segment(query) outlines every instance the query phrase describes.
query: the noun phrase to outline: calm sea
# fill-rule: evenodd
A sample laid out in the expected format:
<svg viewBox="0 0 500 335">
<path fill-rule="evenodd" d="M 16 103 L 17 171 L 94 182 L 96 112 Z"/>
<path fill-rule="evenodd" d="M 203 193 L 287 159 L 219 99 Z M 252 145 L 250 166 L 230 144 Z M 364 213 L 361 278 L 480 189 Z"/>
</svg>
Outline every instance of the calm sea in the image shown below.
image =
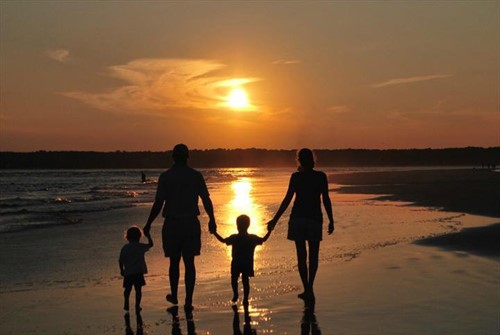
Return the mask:
<svg viewBox="0 0 500 335">
<path fill-rule="evenodd" d="M 146 181 L 142 181 L 140 170 L 0 170 L 0 234 L 54 226 L 78 224 L 82 222 L 81 215 L 89 212 L 110 211 L 122 208 L 145 205 L 153 201 L 158 177 L 163 170 L 144 170 Z M 246 194 L 274 186 L 278 188 L 279 196 L 284 195 L 291 169 L 224 168 L 226 169 L 202 169 L 210 191 L 218 193 L 221 198 L 226 196 L 220 192 L 237 192 L 240 203 Z M 401 168 L 384 168 L 322 169 L 326 172 L 381 170 L 395 170 Z M 267 195 L 263 192 L 258 192 L 259 197 Z"/>
<path fill-rule="evenodd" d="M 148 204 L 153 201 L 156 190 L 157 180 L 162 170 L 8 170 L 0 171 L 0 233 L 16 232 L 30 229 L 45 228 L 53 226 L 77 224 L 82 222 L 81 217 L 84 213 L 110 211 L 118 209 Z M 235 185 L 241 188 L 238 192 L 249 192 L 249 182 L 245 183 L 246 178 L 253 178 L 267 174 L 271 177 L 280 176 L 287 178 L 289 170 L 274 170 L 267 172 L 257 169 L 207 169 L 202 170 L 210 190 L 218 189 L 222 184 L 226 184 L 242 178 L 243 182 Z M 146 182 L 142 181 L 141 171 L 146 174 Z"/>
</svg>

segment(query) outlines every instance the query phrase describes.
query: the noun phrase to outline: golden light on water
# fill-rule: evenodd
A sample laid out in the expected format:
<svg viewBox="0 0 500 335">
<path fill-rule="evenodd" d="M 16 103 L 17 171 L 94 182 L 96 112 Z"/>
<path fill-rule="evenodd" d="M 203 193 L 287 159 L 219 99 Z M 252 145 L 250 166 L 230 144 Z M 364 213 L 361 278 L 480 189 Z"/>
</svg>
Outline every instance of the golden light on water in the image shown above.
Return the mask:
<svg viewBox="0 0 500 335">
<path fill-rule="evenodd" d="M 237 217 L 243 214 L 247 215 L 251 218 L 251 223 L 248 232 L 262 237 L 267 233 L 267 228 L 263 220 L 262 208 L 257 204 L 253 195 L 253 186 L 252 179 L 247 177 L 241 177 L 231 183 L 230 187 L 232 191 L 232 199 L 227 203 L 225 223 L 226 222 L 230 224 L 226 226 L 226 231 L 222 232 L 224 237 L 237 233 L 236 222 Z M 230 248 L 228 248 L 228 255 L 230 258 Z M 257 260 L 257 253 L 255 256 L 255 260 Z"/>
<path fill-rule="evenodd" d="M 231 187 L 234 193 L 234 197 L 231 202 L 235 208 L 240 208 L 245 210 L 251 205 L 252 201 L 250 193 L 252 189 L 252 184 L 248 178 L 243 178 L 245 179 L 240 179 L 232 183 Z"/>
</svg>

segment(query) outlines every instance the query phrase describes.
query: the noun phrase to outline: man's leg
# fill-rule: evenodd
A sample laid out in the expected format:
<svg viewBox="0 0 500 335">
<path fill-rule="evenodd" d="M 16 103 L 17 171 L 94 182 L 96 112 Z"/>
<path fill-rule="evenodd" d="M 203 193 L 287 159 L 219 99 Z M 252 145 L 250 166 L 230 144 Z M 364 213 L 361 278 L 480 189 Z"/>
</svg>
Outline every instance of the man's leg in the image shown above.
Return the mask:
<svg viewBox="0 0 500 335">
<path fill-rule="evenodd" d="M 178 304 L 178 292 L 179 274 L 180 256 L 170 256 L 169 278 L 171 291 L 171 294 L 167 294 L 166 300 L 174 304 Z"/>
<path fill-rule="evenodd" d="M 192 308 L 193 295 L 195 286 L 196 279 L 195 258 L 194 256 L 183 256 L 184 265 L 185 269 L 185 286 L 186 290 L 185 307 Z"/>
</svg>

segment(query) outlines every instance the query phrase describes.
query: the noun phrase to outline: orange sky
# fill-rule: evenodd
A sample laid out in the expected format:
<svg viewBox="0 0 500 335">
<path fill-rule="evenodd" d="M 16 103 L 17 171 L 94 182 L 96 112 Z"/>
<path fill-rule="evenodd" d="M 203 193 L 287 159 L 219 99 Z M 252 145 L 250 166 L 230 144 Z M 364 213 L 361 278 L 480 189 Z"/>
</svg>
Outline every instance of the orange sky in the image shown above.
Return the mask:
<svg viewBox="0 0 500 335">
<path fill-rule="evenodd" d="M 48 150 L 167 150 L 182 141 L 192 148 L 295 148 L 305 146 L 315 148 L 404 148 L 482 146 L 500 146 L 500 4 L 496 1 L 403 2 L 369 1 L 347 2 L 208 2 L 14 2 L 0 1 L 0 150 L 19 151 Z M 234 88 L 246 93 L 248 105 L 239 109 L 228 106 L 227 98 Z"/>
</svg>

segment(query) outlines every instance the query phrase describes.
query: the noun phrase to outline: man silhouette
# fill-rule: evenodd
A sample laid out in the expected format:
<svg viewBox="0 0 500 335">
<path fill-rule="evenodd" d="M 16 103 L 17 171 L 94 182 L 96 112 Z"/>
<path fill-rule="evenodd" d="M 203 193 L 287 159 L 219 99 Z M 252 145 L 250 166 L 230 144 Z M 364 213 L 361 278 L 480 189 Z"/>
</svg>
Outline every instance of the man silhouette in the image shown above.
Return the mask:
<svg viewBox="0 0 500 335">
<path fill-rule="evenodd" d="M 166 296 L 166 300 L 176 305 L 178 301 L 179 265 L 182 256 L 185 269 L 185 286 L 186 294 L 184 306 L 186 310 L 193 310 L 192 301 L 196 279 L 195 256 L 200 255 L 201 245 L 201 229 L 198 217 L 200 213 L 198 206 L 198 199 L 201 198 L 205 210 L 209 218 L 208 228 L 211 233 L 216 231 L 216 224 L 211 200 L 202 174 L 187 165 L 189 154 L 188 146 L 178 143 L 174 148 L 172 154 L 174 162 L 172 167 L 160 175 L 155 200 L 143 232 L 148 233 L 153 222 L 163 208 L 164 223 L 162 230 L 162 240 L 165 257 L 170 257 L 169 277 L 171 292 Z"/>
</svg>

